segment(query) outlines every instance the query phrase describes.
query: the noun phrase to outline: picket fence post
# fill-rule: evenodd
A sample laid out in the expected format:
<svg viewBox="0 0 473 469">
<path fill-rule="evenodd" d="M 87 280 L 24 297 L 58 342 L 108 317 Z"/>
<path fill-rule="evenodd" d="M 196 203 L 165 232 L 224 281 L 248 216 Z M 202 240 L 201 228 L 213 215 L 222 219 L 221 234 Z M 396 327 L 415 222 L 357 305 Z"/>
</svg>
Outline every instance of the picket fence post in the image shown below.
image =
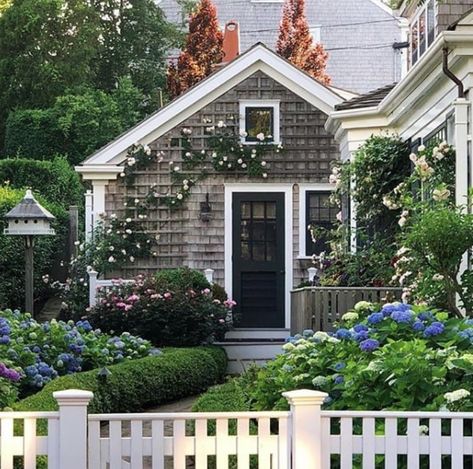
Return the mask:
<svg viewBox="0 0 473 469">
<path fill-rule="evenodd" d="M 284 392 L 283 395 L 288 401 L 290 405 L 292 424 L 292 469 L 322 469 L 322 430 L 321 407 L 328 394 L 322 392 L 310 390 L 296 390 L 294 391 Z"/>
<path fill-rule="evenodd" d="M 97 299 L 96 300 L 97 292 L 97 282 L 98 272 L 94 271 L 95 270 L 91 270 L 88 272 L 89 280 L 89 307 L 93 307 L 96 305 Z"/>
<path fill-rule="evenodd" d="M 93 194 L 91 190 L 87 190 L 85 196 L 85 238 L 88 243 L 92 238 L 94 224 L 93 217 Z"/>
<path fill-rule="evenodd" d="M 58 403 L 59 409 L 59 468 L 64 469 L 87 469 L 87 407 L 90 401 L 93 397 L 93 393 L 89 391 L 71 389 L 67 390 L 54 392 L 53 396 Z"/>
</svg>

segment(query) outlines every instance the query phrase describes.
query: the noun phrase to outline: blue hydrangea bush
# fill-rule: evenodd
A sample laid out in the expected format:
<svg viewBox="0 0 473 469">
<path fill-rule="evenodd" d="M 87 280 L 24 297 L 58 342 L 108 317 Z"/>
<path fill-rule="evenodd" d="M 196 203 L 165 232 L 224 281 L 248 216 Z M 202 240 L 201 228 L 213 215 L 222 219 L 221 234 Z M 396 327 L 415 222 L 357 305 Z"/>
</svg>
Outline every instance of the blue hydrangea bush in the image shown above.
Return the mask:
<svg viewBox="0 0 473 469">
<path fill-rule="evenodd" d="M 23 395 L 37 391 L 55 377 L 106 366 L 159 353 L 148 341 L 125 332 L 118 336 L 114 336 L 103 333 L 98 329 L 94 330 L 88 321 L 68 322 L 54 320 L 40 324 L 28 314 L 21 313 L 17 311 L 5 310 L 0 313 L 0 408 L 11 403 L 12 398 L 16 396 L 12 389 Z"/>
<path fill-rule="evenodd" d="M 473 319 L 452 318 L 446 313 L 430 309 L 425 306 L 413 306 L 401 303 L 392 303 L 382 306 L 360 301 L 354 309 L 345 314 L 332 333 L 307 331 L 290 338 L 283 348 L 285 352 L 260 371 L 257 378 L 250 387 L 252 406 L 256 409 L 287 409 L 287 401 L 280 396 L 283 391 L 301 388 L 320 390 L 329 394 L 324 406 L 329 409 L 374 410 L 390 409 L 407 410 L 428 410 L 473 411 L 473 402 L 470 395 L 473 391 Z"/>
</svg>

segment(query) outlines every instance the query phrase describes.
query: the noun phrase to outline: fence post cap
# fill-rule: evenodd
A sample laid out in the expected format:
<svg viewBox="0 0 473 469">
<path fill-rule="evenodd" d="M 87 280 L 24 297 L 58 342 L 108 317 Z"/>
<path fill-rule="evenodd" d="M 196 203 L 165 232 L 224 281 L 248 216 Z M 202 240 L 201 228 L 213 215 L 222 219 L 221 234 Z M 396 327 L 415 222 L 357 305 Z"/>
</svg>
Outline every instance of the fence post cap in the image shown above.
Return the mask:
<svg viewBox="0 0 473 469">
<path fill-rule="evenodd" d="M 53 396 L 60 406 L 65 406 L 69 405 L 72 406 L 83 405 L 87 405 L 94 396 L 94 394 L 90 391 L 74 389 L 65 390 L 53 392 Z"/>
<path fill-rule="evenodd" d="M 214 271 L 213 269 L 209 268 L 207 269 L 205 269 L 204 272 L 209 273 L 213 273 Z"/>
<path fill-rule="evenodd" d="M 92 269 L 93 270 L 89 270 L 88 273 L 89 277 L 93 276 L 97 276 L 98 274 L 98 272 Z"/>
<path fill-rule="evenodd" d="M 325 400 L 328 396 L 328 394 L 323 392 L 311 390 L 303 389 L 295 390 L 281 393 L 285 397 L 291 405 L 322 405 Z"/>
</svg>

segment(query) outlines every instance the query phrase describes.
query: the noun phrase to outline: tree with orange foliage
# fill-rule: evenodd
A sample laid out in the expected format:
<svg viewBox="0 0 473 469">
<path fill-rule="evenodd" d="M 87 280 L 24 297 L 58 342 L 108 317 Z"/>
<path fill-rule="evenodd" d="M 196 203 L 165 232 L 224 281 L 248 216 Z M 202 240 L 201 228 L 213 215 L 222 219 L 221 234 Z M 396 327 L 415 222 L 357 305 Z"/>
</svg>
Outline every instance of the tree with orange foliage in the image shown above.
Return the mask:
<svg viewBox="0 0 473 469">
<path fill-rule="evenodd" d="M 286 58 L 299 68 L 305 71 L 318 80 L 325 84 L 329 84 L 331 80 L 326 71 L 326 67 L 328 55 L 321 44 L 314 43 L 309 27 L 305 13 L 305 0 L 286 0 L 280 25 L 279 34 L 276 49 L 279 54 Z"/>
<path fill-rule="evenodd" d="M 223 56 L 223 35 L 219 28 L 216 9 L 211 0 L 202 0 L 193 14 L 191 14 L 189 21 L 189 33 L 188 33 L 185 46 L 175 64 L 171 64 L 168 69 L 168 91 L 171 97 L 176 97 L 207 76 L 212 72 L 212 66 L 217 63 L 220 63 Z"/>
</svg>

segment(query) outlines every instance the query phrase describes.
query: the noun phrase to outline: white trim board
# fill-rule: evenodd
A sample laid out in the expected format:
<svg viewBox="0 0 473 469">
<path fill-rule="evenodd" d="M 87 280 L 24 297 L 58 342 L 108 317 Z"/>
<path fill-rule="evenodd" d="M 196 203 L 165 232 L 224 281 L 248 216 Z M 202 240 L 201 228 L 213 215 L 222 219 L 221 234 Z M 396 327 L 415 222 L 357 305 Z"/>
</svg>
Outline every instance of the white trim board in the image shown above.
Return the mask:
<svg viewBox="0 0 473 469">
<path fill-rule="evenodd" d="M 120 136 L 84 161 L 84 166 L 119 164 L 125 156 L 128 148 L 132 145 L 137 143 L 146 144 L 150 143 L 178 125 L 210 103 L 256 72 L 261 71 L 328 115 L 334 110 L 335 105 L 341 103 L 344 99 L 328 87 L 317 81 L 272 51 L 262 44 L 258 44 L 211 75 L 165 107 Z M 81 172 L 80 166 L 76 169 Z"/>
<path fill-rule="evenodd" d="M 311 259 L 311 256 L 306 256 L 306 237 L 307 223 L 305 215 L 306 215 L 306 191 L 327 191 L 334 192 L 334 185 L 329 183 L 308 183 L 306 184 L 299 184 L 299 240 L 298 259 Z"/>
<path fill-rule="evenodd" d="M 233 292 L 233 271 L 232 267 L 233 241 L 232 236 L 233 218 L 232 201 L 234 193 L 265 192 L 280 193 L 284 193 L 285 209 L 285 270 L 286 274 L 285 279 L 285 328 L 290 329 L 291 303 L 290 292 L 293 287 L 293 183 L 288 183 L 284 184 L 262 183 L 225 183 L 224 204 L 224 251 L 225 265 L 224 269 L 225 283 L 225 289 L 230 298 L 232 298 Z"/>
</svg>

